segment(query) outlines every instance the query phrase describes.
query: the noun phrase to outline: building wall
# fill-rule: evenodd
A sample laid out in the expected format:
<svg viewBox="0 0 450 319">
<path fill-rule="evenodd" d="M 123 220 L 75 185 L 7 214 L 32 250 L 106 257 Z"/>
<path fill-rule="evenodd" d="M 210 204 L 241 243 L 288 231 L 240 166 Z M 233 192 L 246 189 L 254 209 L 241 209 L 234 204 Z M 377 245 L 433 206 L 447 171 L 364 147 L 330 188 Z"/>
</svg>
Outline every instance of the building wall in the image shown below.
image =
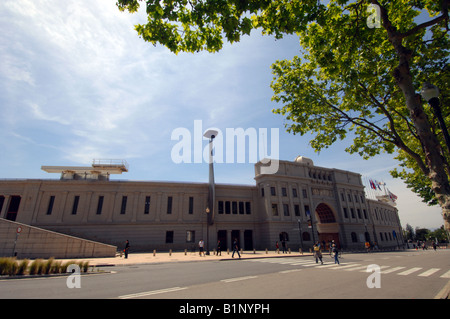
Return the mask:
<svg viewBox="0 0 450 319">
<path fill-rule="evenodd" d="M 366 238 L 382 247 L 396 246 L 401 234 L 401 228 L 396 208 L 385 203 L 369 200 L 365 196 L 360 174 L 340 170 L 313 166 L 312 162 L 280 161 L 278 173 L 274 174 L 261 174 L 261 162 L 255 165 L 255 186 L 216 184 L 216 200 L 214 210 L 214 224 L 207 226 L 207 215 L 208 183 L 149 182 L 90 180 L 0 180 L 1 218 L 6 218 L 12 197 L 20 196 L 20 205 L 16 217 L 18 222 L 121 247 L 127 239 L 135 251 L 195 249 L 200 239 L 204 239 L 212 250 L 219 239 L 226 240 L 221 246 L 230 248 L 235 236 L 240 242 L 242 248 L 274 249 L 276 242 L 286 237 L 290 249 L 309 249 L 317 239 L 336 238 L 343 248 L 362 248 Z M 327 208 L 328 220 L 316 211 L 317 207 Z"/>
</svg>

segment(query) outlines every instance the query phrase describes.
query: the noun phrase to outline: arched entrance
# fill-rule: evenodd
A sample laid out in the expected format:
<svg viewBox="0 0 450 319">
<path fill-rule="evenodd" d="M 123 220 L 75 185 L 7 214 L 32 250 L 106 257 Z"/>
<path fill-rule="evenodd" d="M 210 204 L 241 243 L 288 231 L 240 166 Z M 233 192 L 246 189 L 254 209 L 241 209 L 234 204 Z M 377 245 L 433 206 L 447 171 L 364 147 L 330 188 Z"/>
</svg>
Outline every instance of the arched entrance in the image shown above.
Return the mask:
<svg viewBox="0 0 450 319">
<path fill-rule="evenodd" d="M 317 230 L 319 237 L 319 243 L 325 243 L 325 249 L 329 249 L 329 242 L 334 241 L 337 246 L 340 247 L 339 234 L 339 227 L 336 221 L 335 215 L 330 207 L 326 204 L 320 203 L 317 207 L 315 212 L 317 217 Z"/>
</svg>

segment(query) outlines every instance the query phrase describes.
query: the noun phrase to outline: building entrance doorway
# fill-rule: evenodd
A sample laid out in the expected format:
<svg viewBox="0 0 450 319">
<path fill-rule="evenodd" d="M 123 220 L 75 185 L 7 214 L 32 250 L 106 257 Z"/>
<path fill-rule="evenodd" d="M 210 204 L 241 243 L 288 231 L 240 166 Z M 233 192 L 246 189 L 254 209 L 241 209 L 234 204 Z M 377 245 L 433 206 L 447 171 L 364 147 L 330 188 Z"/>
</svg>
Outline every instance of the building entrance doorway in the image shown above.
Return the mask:
<svg viewBox="0 0 450 319">
<path fill-rule="evenodd" d="M 339 227 L 336 221 L 335 215 L 332 210 L 327 204 L 321 203 L 316 207 L 316 212 L 318 219 L 317 229 L 319 237 L 319 243 L 324 245 L 323 249 L 329 249 L 332 241 L 340 248 L 339 233 Z"/>
<path fill-rule="evenodd" d="M 228 247 L 227 242 L 227 231 L 225 230 L 219 230 L 218 233 L 217 237 L 220 242 L 222 251 L 226 251 Z"/>
<path fill-rule="evenodd" d="M 245 230 L 244 233 L 244 250 L 253 250 L 253 237 L 252 230 Z"/>
</svg>

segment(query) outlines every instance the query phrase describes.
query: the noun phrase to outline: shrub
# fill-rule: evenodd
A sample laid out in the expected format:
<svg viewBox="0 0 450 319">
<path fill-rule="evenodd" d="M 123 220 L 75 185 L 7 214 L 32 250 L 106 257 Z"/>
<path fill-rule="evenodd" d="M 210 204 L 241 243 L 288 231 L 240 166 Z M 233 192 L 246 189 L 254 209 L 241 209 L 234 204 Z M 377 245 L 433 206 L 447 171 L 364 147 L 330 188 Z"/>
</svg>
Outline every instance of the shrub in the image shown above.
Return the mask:
<svg viewBox="0 0 450 319">
<path fill-rule="evenodd" d="M 41 259 L 35 259 L 31 264 L 29 270 L 30 275 L 42 274 L 42 270 L 43 260 Z"/>
<path fill-rule="evenodd" d="M 19 264 L 17 272 L 17 275 L 24 275 L 26 272 L 29 264 L 29 260 L 27 259 L 23 259 Z"/>
<path fill-rule="evenodd" d="M 43 274 L 47 274 L 51 273 L 52 267 L 53 261 L 54 263 L 54 259 L 53 257 L 44 262 L 43 261 L 42 268 L 42 272 Z"/>
<path fill-rule="evenodd" d="M 12 257 L 2 257 L 4 258 L 0 258 L 0 275 L 10 275 L 10 276 L 14 275 L 17 271 L 17 265 L 15 257 L 11 258 Z"/>
</svg>

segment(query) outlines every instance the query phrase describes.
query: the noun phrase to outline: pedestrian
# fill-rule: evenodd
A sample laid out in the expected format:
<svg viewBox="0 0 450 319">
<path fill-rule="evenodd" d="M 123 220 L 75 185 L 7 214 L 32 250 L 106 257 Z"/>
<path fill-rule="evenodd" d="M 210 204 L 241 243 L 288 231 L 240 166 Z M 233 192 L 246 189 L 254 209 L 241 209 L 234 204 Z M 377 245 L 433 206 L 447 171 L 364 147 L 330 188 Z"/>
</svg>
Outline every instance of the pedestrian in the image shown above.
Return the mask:
<svg viewBox="0 0 450 319">
<path fill-rule="evenodd" d="M 435 252 L 437 247 L 436 242 L 435 241 L 434 243 L 433 241 L 432 246 L 434 250 Z"/>
<path fill-rule="evenodd" d="M 218 240 L 217 247 L 217 256 L 219 256 L 220 255 L 221 257 L 221 244 L 220 240 Z"/>
<path fill-rule="evenodd" d="M 318 241 L 314 246 L 313 248 L 314 250 L 314 254 L 316 261 L 317 264 L 318 262 L 319 259 L 322 265 L 323 263 L 322 258 L 322 254 L 320 249 L 320 245 Z"/>
<path fill-rule="evenodd" d="M 128 240 L 126 240 L 124 252 L 125 256 L 124 258 L 127 259 L 128 257 L 128 256 L 130 245 Z"/>
<path fill-rule="evenodd" d="M 286 253 L 286 242 L 283 238 L 282 243 L 282 250 L 283 254 Z"/>
<path fill-rule="evenodd" d="M 201 258 L 202 254 L 202 252 L 205 257 L 204 250 L 204 242 L 202 238 L 199 242 L 199 255 Z"/>
<path fill-rule="evenodd" d="M 279 253 L 279 244 L 277 240 L 276 245 L 276 253 Z"/>
<path fill-rule="evenodd" d="M 337 245 L 333 242 L 332 247 L 332 251 L 334 254 L 335 264 L 338 263 L 336 264 L 340 264 L 338 257 L 338 249 Z"/>
<path fill-rule="evenodd" d="M 233 244 L 233 251 L 232 258 L 234 258 L 234 254 L 236 251 L 239 257 L 240 260 L 241 257 L 239 252 L 239 248 L 238 244 L 237 239 L 234 239 Z"/>
</svg>

